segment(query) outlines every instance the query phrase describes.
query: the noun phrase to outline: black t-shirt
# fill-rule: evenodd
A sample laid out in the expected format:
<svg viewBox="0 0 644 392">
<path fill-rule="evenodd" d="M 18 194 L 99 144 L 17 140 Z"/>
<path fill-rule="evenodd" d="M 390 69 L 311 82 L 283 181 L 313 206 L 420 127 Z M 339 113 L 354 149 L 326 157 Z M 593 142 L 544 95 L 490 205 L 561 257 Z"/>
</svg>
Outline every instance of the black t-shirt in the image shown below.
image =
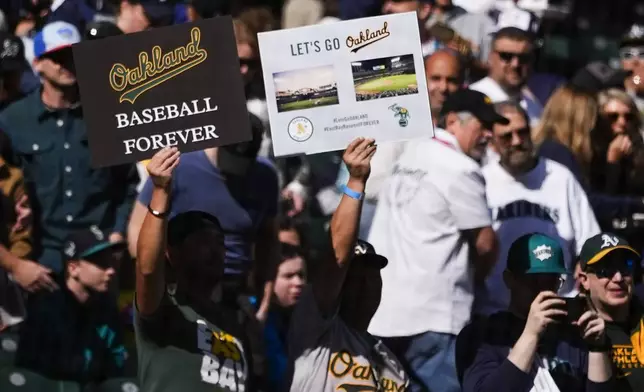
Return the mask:
<svg viewBox="0 0 644 392">
<path fill-rule="evenodd" d="M 99 382 L 112 377 L 119 377 L 123 375 L 124 362 L 127 354 L 122 341 L 122 331 L 116 302 L 107 295 L 96 295 L 82 305 L 68 289 L 61 278 L 58 282 L 60 289 L 54 292 L 41 292 L 31 295 L 27 304 L 27 317 L 20 329 L 20 340 L 16 356 L 16 365 L 32 370 L 51 379 L 76 381 L 82 383 Z"/>
<path fill-rule="evenodd" d="M 639 359 L 631 340 L 631 335 L 636 331 L 640 331 L 643 319 L 639 318 L 635 318 L 633 322 L 625 324 L 611 323 L 606 322 L 606 333 L 612 346 L 611 356 L 618 385 L 617 391 L 623 392 L 634 391 L 644 391 L 644 364 Z"/>
<path fill-rule="evenodd" d="M 180 391 L 201 392 L 250 392 L 250 351 L 245 348 L 242 329 L 237 321 L 235 312 L 230 312 L 214 305 L 212 309 L 196 311 L 179 297 L 166 294 L 160 307 L 154 315 L 144 318 L 135 310 L 135 327 L 138 357 L 139 379 L 142 392 L 173 392 Z"/>
</svg>

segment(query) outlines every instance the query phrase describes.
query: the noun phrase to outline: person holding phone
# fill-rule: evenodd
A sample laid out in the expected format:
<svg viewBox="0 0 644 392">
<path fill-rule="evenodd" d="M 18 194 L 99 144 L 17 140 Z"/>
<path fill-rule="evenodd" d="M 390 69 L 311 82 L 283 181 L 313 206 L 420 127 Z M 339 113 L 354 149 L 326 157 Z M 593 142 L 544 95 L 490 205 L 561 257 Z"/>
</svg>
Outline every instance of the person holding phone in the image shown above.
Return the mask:
<svg viewBox="0 0 644 392">
<path fill-rule="evenodd" d="M 633 298 L 636 281 L 641 280 L 641 256 L 626 240 L 614 234 L 604 232 L 590 238 L 584 243 L 580 256 L 580 268 L 579 279 L 582 289 L 590 300 L 591 305 L 605 321 L 607 337 L 612 348 L 612 359 L 620 391 L 644 391 L 644 309 L 639 301 Z"/>
<path fill-rule="evenodd" d="M 511 293 L 510 305 L 507 311 L 497 313 L 486 319 L 479 319 L 465 328 L 459 335 L 456 348 L 458 373 L 464 392 L 502 391 L 569 392 L 584 391 L 589 392 L 614 391 L 614 382 L 609 353 L 610 348 L 605 339 L 605 323 L 594 310 L 585 310 L 579 317 L 572 320 L 568 315 L 574 312 L 572 301 L 557 296 L 557 292 L 563 282 L 562 275 L 566 273 L 563 251 L 558 241 L 544 234 L 530 233 L 519 238 L 510 246 L 507 268 L 504 272 L 504 280 Z"/>
</svg>

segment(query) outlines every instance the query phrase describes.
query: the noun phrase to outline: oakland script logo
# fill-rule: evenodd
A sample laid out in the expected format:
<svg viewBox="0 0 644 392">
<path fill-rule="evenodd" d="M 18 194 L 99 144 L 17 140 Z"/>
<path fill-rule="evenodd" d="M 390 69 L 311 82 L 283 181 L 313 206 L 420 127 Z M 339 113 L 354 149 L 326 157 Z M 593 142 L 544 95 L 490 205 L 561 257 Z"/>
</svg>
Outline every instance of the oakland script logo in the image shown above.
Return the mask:
<svg viewBox="0 0 644 392">
<path fill-rule="evenodd" d="M 365 47 L 390 36 L 390 32 L 388 30 L 388 24 L 385 20 L 382 29 L 372 31 L 369 29 L 364 30 L 366 31 L 361 31 L 357 37 L 348 36 L 346 40 L 346 44 L 348 48 L 353 48 L 350 52 L 355 53 Z"/>
<path fill-rule="evenodd" d="M 208 57 L 205 49 L 199 48 L 201 32 L 199 28 L 195 27 L 190 32 L 191 39 L 189 43 L 164 54 L 160 46 L 154 46 L 149 54 L 145 52 L 140 52 L 138 57 L 139 63 L 135 68 L 128 68 L 123 64 L 115 63 L 109 73 L 109 82 L 113 90 L 123 92 L 119 99 L 119 103 L 126 101 L 132 103 L 143 93 L 167 81 L 201 63 Z"/>
</svg>

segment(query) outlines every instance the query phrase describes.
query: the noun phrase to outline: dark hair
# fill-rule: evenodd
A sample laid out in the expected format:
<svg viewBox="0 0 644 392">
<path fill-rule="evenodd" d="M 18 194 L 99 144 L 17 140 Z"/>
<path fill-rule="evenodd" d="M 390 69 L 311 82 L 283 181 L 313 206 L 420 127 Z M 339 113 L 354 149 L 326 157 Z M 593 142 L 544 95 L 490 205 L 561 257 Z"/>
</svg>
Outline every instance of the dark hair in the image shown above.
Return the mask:
<svg viewBox="0 0 644 392">
<path fill-rule="evenodd" d="M 493 37 L 492 44 L 493 49 L 499 39 L 507 39 L 515 41 L 528 42 L 534 44 L 534 40 L 535 38 L 533 34 L 529 32 L 516 27 L 505 27 L 496 32 Z"/>
</svg>

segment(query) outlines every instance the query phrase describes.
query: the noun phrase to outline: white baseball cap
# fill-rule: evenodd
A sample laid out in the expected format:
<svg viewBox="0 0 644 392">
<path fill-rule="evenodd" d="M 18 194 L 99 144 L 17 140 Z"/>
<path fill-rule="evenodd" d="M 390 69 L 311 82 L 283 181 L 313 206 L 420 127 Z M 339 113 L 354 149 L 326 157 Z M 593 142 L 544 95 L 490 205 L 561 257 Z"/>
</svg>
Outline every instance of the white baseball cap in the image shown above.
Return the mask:
<svg viewBox="0 0 644 392">
<path fill-rule="evenodd" d="M 33 40 L 35 57 L 39 58 L 44 55 L 61 49 L 69 47 L 81 41 L 81 37 L 79 31 L 74 25 L 61 21 L 57 21 L 45 25 L 41 31 L 37 33 Z"/>
</svg>

